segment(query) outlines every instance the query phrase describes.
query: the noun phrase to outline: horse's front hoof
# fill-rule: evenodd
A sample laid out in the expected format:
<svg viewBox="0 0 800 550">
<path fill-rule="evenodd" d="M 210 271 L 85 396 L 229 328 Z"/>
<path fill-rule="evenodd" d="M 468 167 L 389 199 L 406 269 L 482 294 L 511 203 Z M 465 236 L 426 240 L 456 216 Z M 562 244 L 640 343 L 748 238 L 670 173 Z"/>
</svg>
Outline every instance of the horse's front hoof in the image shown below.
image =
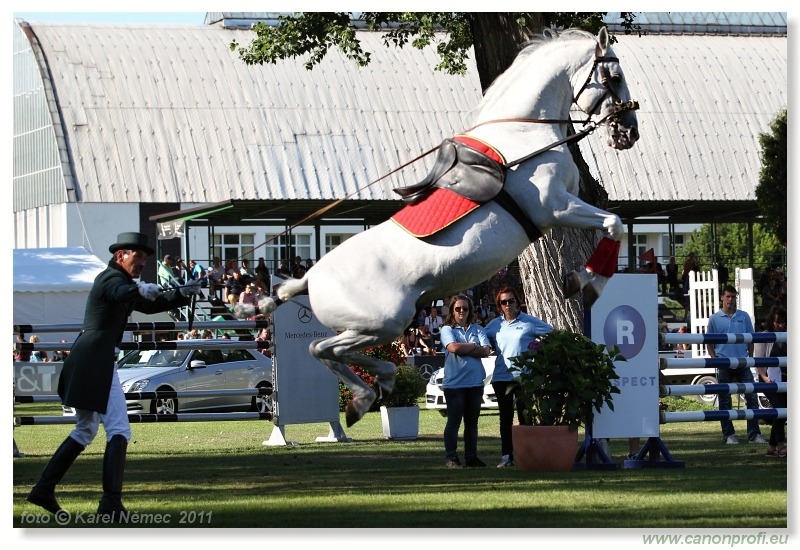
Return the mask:
<svg viewBox="0 0 800 550">
<path fill-rule="evenodd" d="M 371 396 L 368 395 L 363 397 L 352 399 L 345 407 L 345 418 L 347 427 L 350 427 L 360 420 L 366 412 L 368 412 L 370 407 L 375 400 L 375 394 L 371 392 Z"/>
<path fill-rule="evenodd" d="M 583 288 L 583 292 L 585 303 L 590 307 L 594 304 L 601 294 L 609 279 L 600 275 L 595 275 L 589 283 Z"/>
<path fill-rule="evenodd" d="M 564 297 L 568 298 L 580 291 L 579 280 L 578 276 L 575 272 L 571 272 L 564 275 L 563 280 L 563 287 Z"/>
</svg>

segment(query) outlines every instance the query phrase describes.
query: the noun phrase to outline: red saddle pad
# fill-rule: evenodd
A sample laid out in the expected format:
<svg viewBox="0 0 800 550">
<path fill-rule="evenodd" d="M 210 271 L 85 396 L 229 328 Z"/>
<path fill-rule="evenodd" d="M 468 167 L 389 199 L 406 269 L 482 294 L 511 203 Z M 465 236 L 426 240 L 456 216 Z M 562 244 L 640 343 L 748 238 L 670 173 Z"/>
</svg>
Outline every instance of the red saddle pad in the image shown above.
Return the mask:
<svg viewBox="0 0 800 550">
<path fill-rule="evenodd" d="M 408 232 L 416 237 L 427 237 L 450 225 L 479 206 L 480 204 L 446 189 L 436 188 L 428 196 L 418 203 L 406 206 L 390 218 Z"/>
</svg>

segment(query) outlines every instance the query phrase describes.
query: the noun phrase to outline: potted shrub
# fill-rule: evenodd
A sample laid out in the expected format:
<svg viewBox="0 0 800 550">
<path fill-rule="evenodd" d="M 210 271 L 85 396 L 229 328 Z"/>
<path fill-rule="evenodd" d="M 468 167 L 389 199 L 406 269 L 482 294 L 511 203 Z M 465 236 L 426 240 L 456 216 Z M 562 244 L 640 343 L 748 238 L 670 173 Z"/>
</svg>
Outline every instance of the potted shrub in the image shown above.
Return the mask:
<svg viewBox="0 0 800 550">
<path fill-rule="evenodd" d="M 590 425 L 595 411 L 599 412 L 604 403 L 613 411 L 612 395 L 620 392 L 613 381 L 619 378 L 615 371 L 614 362 L 626 360 L 615 346 L 609 350 L 605 345 L 595 343 L 586 336 L 559 328 L 542 336 L 533 348 L 512 359 L 512 372 L 516 383 L 510 386 L 509 391 L 518 390 L 517 397 L 521 403 L 522 423 L 512 428 L 515 462 L 521 471 L 569 471 L 573 468 L 578 439 L 578 427 Z"/>
<path fill-rule="evenodd" d="M 416 439 L 419 432 L 419 409 L 417 401 L 425 392 L 425 383 L 416 367 L 401 364 L 398 368 L 395 384 L 391 394 L 382 398 L 380 407 L 383 431 L 384 436 L 391 439 Z"/>
</svg>

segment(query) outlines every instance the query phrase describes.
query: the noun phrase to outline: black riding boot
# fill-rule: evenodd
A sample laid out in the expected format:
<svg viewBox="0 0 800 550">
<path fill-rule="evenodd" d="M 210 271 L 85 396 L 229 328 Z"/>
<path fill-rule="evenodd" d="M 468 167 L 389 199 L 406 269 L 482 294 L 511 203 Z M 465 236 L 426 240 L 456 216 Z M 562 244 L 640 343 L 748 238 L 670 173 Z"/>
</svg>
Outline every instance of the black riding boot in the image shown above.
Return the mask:
<svg viewBox="0 0 800 550">
<path fill-rule="evenodd" d="M 110 515 L 112 522 L 124 522 L 127 518 L 127 511 L 123 505 L 121 499 L 125 461 L 128 441 L 123 435 L 115 435 L 107 443 L 104 456 L 102 481 L 103 487 L 103 495 L 99 503 L 97 514 L 105 516 Z"/>
<path fill-rule="evenodd" d="M 27 497 L 28 501 L 54 514 L 58 512 L 61 508 L 54 495 L 55 487 L 85 447 L 68 436 L 55 452 L 43 471 L 40 478 Z"/>
</svg>

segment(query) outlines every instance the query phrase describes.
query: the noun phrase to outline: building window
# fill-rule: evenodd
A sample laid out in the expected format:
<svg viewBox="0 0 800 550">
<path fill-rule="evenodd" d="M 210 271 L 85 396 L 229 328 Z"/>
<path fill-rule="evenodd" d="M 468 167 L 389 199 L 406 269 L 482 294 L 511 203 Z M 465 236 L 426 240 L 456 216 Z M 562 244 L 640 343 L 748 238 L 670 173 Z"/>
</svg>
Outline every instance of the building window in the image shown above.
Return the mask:
<svg viewBox="0 0 800 550">
<path fill-rule="evenodd" d="M 648 250 L 647 241 L 647 234 L 634 234 L 633 237 L 633 244 L 635 256 L 638 262 L 638 266 L 640 267 L 644 266 L 645 262 L 638 257 Z"/>
<path fill-rule="evenodd" d="M 353 233 L 343 233 L 337 234 L 329 233 L 325 235 L 324 252 L 326 254 L 341 244 L 353 235 Z"/>
<path fill-rule="evenodd" d="M 213 239 L 212 250 L 212 256 L 219 256 L 222 260 L 223 264 L 229 260 L 234 260 L 238 263 L 242 258 L 247 258 L 252 264 L 255 236 L 254 234 L 215 234 Z"/>
<path fill-rule="evenodd" d="M 267 234 L 265 237 L 267 244 L 260 248 L 259 251 L 264 251 L 258 255 L 264 257 L 267 265 L 273 273 L 277 269 L 282 259 L 287 260 L 290 266 L 295 257 L 299 256 L 304 260 L 310 259 L 317 260 L 312 258 L 311 233 L 294 233 L 289 235 L 284 232 L 279 234 Z"/>
</svg>

